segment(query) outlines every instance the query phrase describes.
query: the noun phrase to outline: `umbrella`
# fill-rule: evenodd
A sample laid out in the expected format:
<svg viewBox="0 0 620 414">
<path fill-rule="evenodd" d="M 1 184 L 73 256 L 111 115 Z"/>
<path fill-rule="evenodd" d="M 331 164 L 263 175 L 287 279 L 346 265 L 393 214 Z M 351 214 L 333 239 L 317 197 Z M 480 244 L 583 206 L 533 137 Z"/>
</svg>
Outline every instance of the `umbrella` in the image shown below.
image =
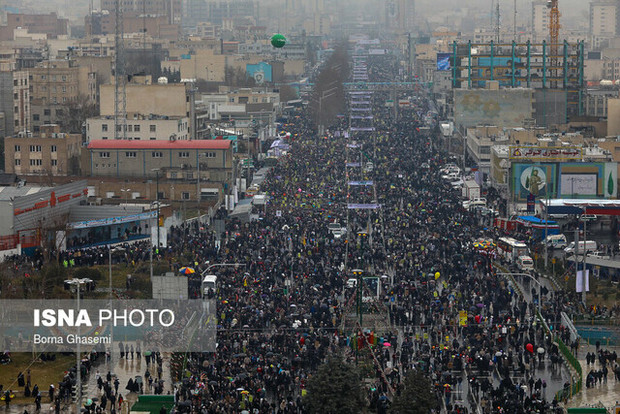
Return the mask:
<svg viewBox="0 0 620 414">
<path fill-rule="evenodd" d="M 244 388 L 237 388 L 236 391 L 244 391 Z"/>
<path fill-rule="evenodd" d="M 241 394 L 246 394 L 246 395 L 250 393 L 248 392 L 250 391 L 245 390 L 241 391 Z"/>
<path fill-rule="evenodd" d="M 383 346 L 388 347 L 392 346 L 391 345 L 389 342 L 385 342 L 384 341 Z"/>
<path fill-rule="evenodd" d="M 144 356 L 151 356 L 152 353 L 149 351 L 145 351 L 144 354 Z"/>
<path fill-rule="evenodd" d="M 545 352 L 544 348 L 540 347 L 538 348 L 537 349 L 537 353 L 540 354 L 544 354 Z"/>
<path fill-rule="evenodd" d="M 185 275 L 187 275 L 195 273 L 195 271 L 193 268 L 189 267 L 182 267 L 179 269 L 179 273 Z"/>
</svg>

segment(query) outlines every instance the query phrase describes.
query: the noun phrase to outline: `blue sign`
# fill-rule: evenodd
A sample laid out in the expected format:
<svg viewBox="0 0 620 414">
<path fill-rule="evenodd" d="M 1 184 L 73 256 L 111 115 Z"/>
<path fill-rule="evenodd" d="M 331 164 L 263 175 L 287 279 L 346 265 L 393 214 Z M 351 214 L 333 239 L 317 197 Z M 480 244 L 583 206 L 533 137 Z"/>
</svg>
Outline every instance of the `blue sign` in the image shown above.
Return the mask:
<svg viewBox="0 0 620 414">
<path fill-rule="evenodd" d="M 447 71 L 451 69 L 450 60 L 451 53 L 437 53 L 437 70 L 443 71 Z"/>
<path fill-rule="evenodd" d="M 246 72 L 247 76 L 253 78 L 258 83 L 268 82 L 272 82 L 272 66 L 268 63 L 264 62 L 260 62 L 256 64 L 246 64 Z"/>
</svg>

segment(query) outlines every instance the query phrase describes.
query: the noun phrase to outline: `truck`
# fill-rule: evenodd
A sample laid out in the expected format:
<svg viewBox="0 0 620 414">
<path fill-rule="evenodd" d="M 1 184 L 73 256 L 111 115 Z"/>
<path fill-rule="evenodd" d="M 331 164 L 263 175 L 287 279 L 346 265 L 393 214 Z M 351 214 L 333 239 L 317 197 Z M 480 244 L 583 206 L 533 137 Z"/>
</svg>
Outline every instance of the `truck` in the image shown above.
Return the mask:
<svg viewBox="0 0 620 414">
<path fill-rule="evenodd" d="M 480 186 L 473 180 L 465 180 L 462 189 L 462 197 L 465 199 L 471 200 L 480 198 L 481 194 L 480 190 Z"/>
</svg>

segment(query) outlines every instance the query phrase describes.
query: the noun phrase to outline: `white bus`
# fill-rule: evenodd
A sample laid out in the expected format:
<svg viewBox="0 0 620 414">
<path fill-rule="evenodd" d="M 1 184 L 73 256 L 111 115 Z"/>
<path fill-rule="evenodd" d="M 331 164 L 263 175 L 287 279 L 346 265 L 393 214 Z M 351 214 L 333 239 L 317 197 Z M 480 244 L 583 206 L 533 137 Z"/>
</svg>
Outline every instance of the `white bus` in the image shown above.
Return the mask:
<svg viewBox="0 0 620 414">
<path fill-rule="evenodd" d="M 510 237 L 500 237 L 497 243 L 497 251 L 499 255 L 500 255 L 512 263 L 516 262 L 519 256 L 529 256 L 529 248 L 525 243 Z"/>
</svg>

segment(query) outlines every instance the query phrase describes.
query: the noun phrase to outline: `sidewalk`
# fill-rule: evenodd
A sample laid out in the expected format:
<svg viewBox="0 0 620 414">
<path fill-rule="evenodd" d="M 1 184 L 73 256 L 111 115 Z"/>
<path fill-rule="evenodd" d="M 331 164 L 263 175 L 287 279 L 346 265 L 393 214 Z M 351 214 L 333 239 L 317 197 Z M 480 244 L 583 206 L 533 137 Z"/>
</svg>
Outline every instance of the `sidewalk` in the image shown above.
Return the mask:
<svg viewBox="0 0 620 414">
<path fill-rule="evenodd" d="M 609 371 L 607 383 L 598 384 L 591 388 L 585 388 L 586 377 L 590 370 L 598 370 L 602 368 L 597 358 L 595 365 L 586 365 L 585 355 L 590 352 L 596 353 L 596 347 L 589 345 L 580 345 L 578 355 L 578 359 L 583 369 L 584 378 L 583 379 L 584 386 L 581 392 L 579 393 L 568 402 L 567 407 L 581 407 L 595 405 L 600 402 L 608 409 L 613 409 L 620 398 L 620 381 L 616 381 L 613 372 Z M 602 349 L 615 350 L 618 354 L 620 351 L 620 347 L 602 347 Z"/>
<path fill-rule="evenodd" d="M 120 355 L 116 349 L 113 356 L 113 366 L 111 367 L 105 361 L 94 368 L 89 375 L 87 381 L 88 387 L 83 396 L 82 402 L 84 403 L 87 399 L 100 398 L 102 393 L 97 389 L 96 373 L 98 369 L 102 379 L 106 377 L 108 370 L 111 370 L 112 375 L 118 377 L 119 383 L 118 393 L 123 396 L 123 398 L 126 403 L 121 411 L 116 413 L 123 414 L 128 413 L 130 407 L 138 400 L 138 394 L 128 392 L 125 388 L 130 378 L 134 380 L 136 376 L 140 376 L 144 379 L 147 365 L 143 354 L 139 360 L 134 353 L 134 359 L 120 359 Z M 171 394 L 172 390 L 170 372 L 170 355 L 165 353 L 161 355 L 163 360 L 162 369 L 162 378 L 164 381 L 164 387 L 163 394 Z M 25 409 L 30 413 L 36 412 L 34 403 L 26 405 L 22 405 L 12 404 L 7 408 L 3 403 L 0 407 L 0 414 L 23 414 Z M 53 404 L 50 410 L 49 400 L 46 389 L 42 394 L 41 413 L 54 413 Z M 66 413 L 76 413 L 76 407 L 74 403 L 62 407 L 61 412 Z M 148 367 L 150 372 L 155 380 L 157 377 L 157 363 L 151 363 Z M 148 384 L 145 380 L 144 389 L 144 394 L 152 394 L 153 390 L 148 387 Z M 108 403 L 106 412 L 110 412 L 110 404 Z"/>
</svg>

